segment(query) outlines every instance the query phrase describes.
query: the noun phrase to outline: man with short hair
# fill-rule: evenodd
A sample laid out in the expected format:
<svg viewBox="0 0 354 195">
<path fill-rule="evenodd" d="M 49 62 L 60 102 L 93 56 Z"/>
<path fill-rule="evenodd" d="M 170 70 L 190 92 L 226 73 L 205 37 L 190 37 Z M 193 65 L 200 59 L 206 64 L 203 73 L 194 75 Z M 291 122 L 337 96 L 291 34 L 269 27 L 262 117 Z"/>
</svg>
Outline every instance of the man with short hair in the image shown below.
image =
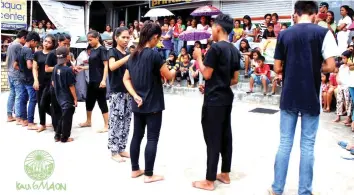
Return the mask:
<svg viewBox="0 0 354 195">
<path fill-rule="evenodd" d="M 301 153 L 298 195 L 312 195 L 312 188 L 314 157 L 314 146 L 319 123 L 319 118 L 321 106 L 320 98 L 321 82 L 321 71 L 327 73 L 335 71 L 335 61 L 334 57 L 338 55 L 336 42 L 332 32 L 313 23 L 315 20 L 318 10 L 317 1 L 300 1 L 295 2 L 295 14 L 298 16 L 296 25 L 284 31 L 280 32 L 277 41 L 274 58 L 275 58 L 274 67 L 275 73 L 283 75 L 283 88 L 281 96 L 280 109 L 280 145 L 276 156 L 274 170 L 274 181 L 272 187 L 268 193 L 272 195 L 279 195 L 283 193 L 288 169 L 290 154 L 292 149 L 295 131 L 299 115 L 301 116 L 301 138 L 300 142 Z"/>
<path fill-rule="evenodd" d="M 33 54 L 34 49 L 40 41 L 40 37 L 38 33 L 32 31 L 27 34 L 26 39 L 26 43 L 21 49 L 17 57 L 16 62 L 14 65 L 15 69 L 19 70 L 19 75 L 18 82 L 16 85 L 16 93 L 19 92 L 18 97 L 20 102 L 18 108 L 16 106 L 16 113 L 18 111 L 22 120 L 22 126 L 28 126 L 28 130 L 37 130 L 37 126 L 34 122 L 34 116 L 35 108 L 37 101 L 36 97 L 36 93 L 33 87 L 34 81 L 32 70 Z M 28 108 L 28 113 L 27 110 L 27 96 L 29 101 Z"/>
<path fill-rule="evenodd" d="M 324 14 L 328 14 L 327 13 L 329 9 L 329 4 L 326 2 L 321 2 L 319 5 L 319 12 Z"/>
<path fill-rule="evenodd" d="M 14 107 L 16 107 L 15 104 L 19 102 L 14 101 L 16 96 L 14 81 L 18 76 L 19 72 L 15 69 L 13 65 L 16 58 L 23 45 L 26 43 L 26 37 L 28 33 L 28 31 L 26 30 L 22 30 L 18 32 L 18 33 L 15 40 L 11 43 L 10 44 L 7 50 L 7 54 L 6 63 L 8 70 L 8 81 L 10 89 L 10 93 L 8 98 L 7 107 L 7 113 L 8 119 L 7 117 L 7 122 L 12 122 L 16 120 L 13 116 Z"/>
</svg>

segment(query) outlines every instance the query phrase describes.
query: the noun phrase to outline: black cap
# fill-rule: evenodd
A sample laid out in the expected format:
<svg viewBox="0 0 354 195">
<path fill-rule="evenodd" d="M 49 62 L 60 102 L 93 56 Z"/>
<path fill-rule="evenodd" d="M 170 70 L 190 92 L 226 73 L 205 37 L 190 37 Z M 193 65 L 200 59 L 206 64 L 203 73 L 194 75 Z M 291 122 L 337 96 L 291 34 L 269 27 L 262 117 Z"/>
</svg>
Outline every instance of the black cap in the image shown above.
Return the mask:
<svg viewBox="0 0 354 195">
<path fill-rule="evenodd" d="M 329 4 L 326 2 L 321 2 L 319 5 L 319 7 L 323 7 L 324 6 L 328 8 L 329 8 Z"/>
<path fill-rule="evenodd" d="M 56 50 L 57 62 L 59 64 L 64 64 L 66 61 L 66 59 L 69 54 L 69 49 L 67 47 L 63 46 L 62 47 L 58 47 Z"/>
</svg>

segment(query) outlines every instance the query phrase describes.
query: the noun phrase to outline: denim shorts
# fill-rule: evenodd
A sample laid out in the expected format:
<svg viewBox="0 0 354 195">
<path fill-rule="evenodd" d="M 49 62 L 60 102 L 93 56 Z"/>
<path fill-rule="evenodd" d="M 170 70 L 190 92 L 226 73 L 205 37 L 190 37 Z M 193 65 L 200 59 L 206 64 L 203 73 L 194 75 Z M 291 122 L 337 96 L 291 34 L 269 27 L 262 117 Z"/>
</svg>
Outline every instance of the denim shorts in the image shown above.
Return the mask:
<svg viewBox="0 0 354 195">
<path fill-rule="evenodd" d="M 254 74 L 251 75 L 251 76 L 254 80 L 257 85 L 262 85 L 262 78 L 266 79 L 267 86 L 270 82 L 270 80 L 268 79 L 269 78 L 263 75 L 258 76 Z"/>
</svg>

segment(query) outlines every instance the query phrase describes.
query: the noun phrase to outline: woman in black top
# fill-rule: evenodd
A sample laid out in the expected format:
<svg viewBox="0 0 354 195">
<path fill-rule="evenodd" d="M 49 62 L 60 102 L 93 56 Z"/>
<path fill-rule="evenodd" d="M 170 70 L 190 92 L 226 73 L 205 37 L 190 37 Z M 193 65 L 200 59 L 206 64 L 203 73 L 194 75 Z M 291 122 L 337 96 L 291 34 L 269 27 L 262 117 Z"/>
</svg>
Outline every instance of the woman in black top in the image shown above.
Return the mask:
<svg viewBox="0 0 354 195">
<path fill-rule="evenodd" d="M 162 32 L 160 26 L 151 22 L 145 22 L 141 32 L 139 42 L 137 48 L 128 61 L 123 80 L 125 87 L 135 100 L 132 103 L 132 110 L 134 113 L 134 132 L 130 148 L 132 168 L 132 177 L 135 178 L 144 174 L 146 183 L 163 180 L 162 176 L 153 175 L 153 170 L 156 154 L 162 119 L 162 112 L 164 109 L 164 98 L 161 75 L 169 80 L 175 77 L 175 70 L 173 69 L 170 71 L 158 52 L 153 49 L 158 43 Z M 139 158 L 141 141 L 144 136 L 146 125 L 147 127 L 147 144 L 145 150 L 145 171 L 140 170 L 139 163 Z"/>
<path fill-rule="evenodd" d="M 108 64 L 107 51 L 103 44 L 104 44 L 99 33 L 93 30 L 87 34 L 87 38 L 90 45 L 92 47 L 89 59 L 89 66 L 81 66 L 77 69 L 89 69 L 89 83 L 87 87 L 86 106 L 87 116 L 87 120 L 83 123 L 79 123 L 80 127 L 91 127 L 91 121 L 92 111 L 95 105 L 96 101 L 97 101 L 103 115 L 104 121 L 104 128 L 98 131 L 99 133 L 108 132 L 108 108 L 106 100 L 106 82 L 108 74 Z"/>
<path fill-rule="evenodd" d="M 37 131 L 40 132 L 46 130 L 46 113 L 51 116 L 50 110 L 51 98 L 50 91 L 51 77 L 51 73 L 45 73 L 45 62 L 49 52 L 56 47 L 56 41 L 54 35 L 48 34 L 45 38 L 43 42 L 43 51 L 38 51 L 34 53 L 33 62 L 33 69 L 32 69 L 34 77 L 34 83 L 33 87 L 37 92 L 37 99 L 39 114 L 40 121 L 40 125 Z"/>
<path fill-rule="evenodd" d="M 132 100 L 123 83 L 123 79 L 124 73 L 126 69 L 126 65 L 125 65 L 129 58 L 129 56 L 126 51 L 126 50 L 130 37 L 128 28 L 124 27 L 119 27 L 114 30 L 112 38 L 113 42 L 113 48 L 110 49 L 108 54 L 109 62 L 110 95 L 109 98 L 110 103 L 109 122 L 109 130 L 108 147 L 111 151 L 112 159 L 118 162 L 126 161 L 122 157 L 128 157 L 129 159 L 129 154 L 125 150 L 128 138 L 130 126 L 132 110 L 131 101 Z"/>
</svg>

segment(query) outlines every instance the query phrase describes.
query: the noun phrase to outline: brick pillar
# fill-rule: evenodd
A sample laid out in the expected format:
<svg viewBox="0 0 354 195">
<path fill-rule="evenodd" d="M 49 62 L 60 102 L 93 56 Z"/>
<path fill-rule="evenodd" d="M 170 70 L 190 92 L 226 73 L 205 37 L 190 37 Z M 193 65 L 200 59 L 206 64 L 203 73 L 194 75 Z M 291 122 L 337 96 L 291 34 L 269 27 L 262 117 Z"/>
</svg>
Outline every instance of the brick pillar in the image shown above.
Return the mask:
<svg viewBox="0 0 354 195">
<path fill-rule="evenodd" d="M 1 89 L 2 93 L 4 91 L 9 91 L 8 78 L 8 69 L 5 63 L 6 62 L 1 62 Z"/>
</svg>

